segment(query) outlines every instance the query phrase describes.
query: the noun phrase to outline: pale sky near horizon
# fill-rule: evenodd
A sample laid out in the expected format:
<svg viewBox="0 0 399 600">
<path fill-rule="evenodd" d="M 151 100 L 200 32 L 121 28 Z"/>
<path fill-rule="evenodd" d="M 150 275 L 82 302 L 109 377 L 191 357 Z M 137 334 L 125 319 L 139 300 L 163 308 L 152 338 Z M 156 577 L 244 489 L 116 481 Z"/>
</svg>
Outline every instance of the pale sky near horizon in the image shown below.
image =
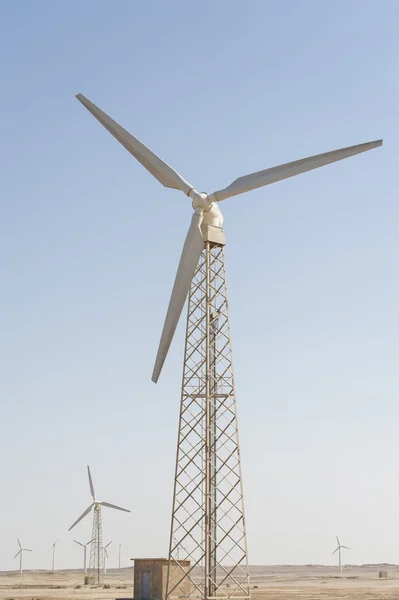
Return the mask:
<svg viewBox="0 0 399 600">
<path fill-rule="evenodd" d="M 107 133 L 73 96 L 80 91 L 160 155 L 200 190 L 212 192 L 244 174 L 310 155 L 384 137 L 382 148 L 223 202 L 230 303 L 250 564 L 334 564 L 335 535 L 351 548 L 344 560 L 352 563 L 399 562 L 398 231 L 399 4 L 393 0 L 319 2 L 315 0 L 171 2 L 2 0 L 0 4 L 0 127 L 1 269 L 0 570 L 16 568 L 17 537 L 35 553 L 26 557 L 25 568 L 50 568 L 52 542 L 60 537 L 57 559 L 60 568 L 81 566 L 81 552 L 72 540 L 90 540 L 90 518 L 68 533 L 67 528 L 91 502 L 85 466 L 90 463 L 99 498 L 132 509 L 132 515 L 104 510 L 104 541 L 111 541 L 109 567 L 117 565 L 117 545 L 122 542 L 124 566 L 131 556 L 167 556 L 184 333 L 181 322 L 157 387 L 149 381 L 178 260 L 192 211 L 190 203 L 180 192 L 164 188 Z"/>
</svg>

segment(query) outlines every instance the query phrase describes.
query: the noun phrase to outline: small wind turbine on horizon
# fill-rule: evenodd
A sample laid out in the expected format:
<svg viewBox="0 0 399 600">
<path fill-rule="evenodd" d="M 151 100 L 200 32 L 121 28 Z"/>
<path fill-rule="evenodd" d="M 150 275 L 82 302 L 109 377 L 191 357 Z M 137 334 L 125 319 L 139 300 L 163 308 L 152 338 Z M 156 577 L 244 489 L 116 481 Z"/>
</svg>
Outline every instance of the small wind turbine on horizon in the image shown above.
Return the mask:
<svg viewBox="0 0 399 600">
<path fill-rule="evenodd" d="M 121 545 L 119 542 L 119 570 L 121 567 Z"/>
<path fill-rule="evenodd" d="M 69 531 L 74 527 L 87 515 L 93 510 L 93 523 L 89 569 L 92 575 L 92 583 L 96 582 L 100 584 L 103 567 L 103 559 L 102 530 L 102 524 L 101 507 L 107 507 L 130 513 L 130 510 L 121 507 L 110 503 L 96 500 L 94 488 L 89 465 L 87 467 L 90 491 L 93 500 L 90 505 L 71 526 L 68 531 Z"/>
<path fill-rule="evenodd" d="M 86 560 L 87 554 L 87 546 L 94 540 L 91 540 L 85 544 L 82 543 L 76 540 L 73 540 L 74 542 L 84 548 L 84 574 L 88 573 L 87 572 Z"/>
<path fill-rule="evenodd" d="M 338 536 L 336 536 L 338 546 L 334 552 L 332 553 L 335 554 L 338 550 L 339 554 L 339 572 L 342 572 L 342 565 L 341 554 L 341 550 L 342 548 L 350 550 L 350 548 L 340 544 L 340 542 Z"/>
<path fill-rule="evenodd" d="M 20 558 L 20 574 L 22 574 L 23 570 L 23 552 L 33 552 L 33 550 L 24 548 L 22 548 L 21 544 L 19 539 L 17 537 L 17 541 L 19 546 L 19 550 L 15 556 L 14 555 L 14 559 L 18 557 L 19 554 Z"/>
<path fill-rule="evenodd" d="M 52 570 L 54 573 L 55 569 L 55 549 L 57 542 L 58 544 L 59 539 L 57 539 L 52 545 L 49 550 L 50 552 L 52 549 Z"/>
<path fill-rule="evenodd" d="M 177 540 L 174 536 L 173 538 L 173 543 L 177 544 L 176 545 L 177 551 L 177 559 L 181 558 L 180 557 L 180 549 L 182 549 L 186 554 L 187 556 L 187 551 L 186 549 L 181 542 L 177 541 Z"/>
<path fill-rule="evenodd" d="M 108 553 L 107 548 L 111 545 L 112 541 L 110 541 L 107 545 L 102 548 L 103 554 L 104 554 L 103 558 L 103 562 L 104 568 L 103 566 L 104 571 L 103 571 L 105 575 L 106 573 L 106 561 L 108 558 Z"/>
</svg>

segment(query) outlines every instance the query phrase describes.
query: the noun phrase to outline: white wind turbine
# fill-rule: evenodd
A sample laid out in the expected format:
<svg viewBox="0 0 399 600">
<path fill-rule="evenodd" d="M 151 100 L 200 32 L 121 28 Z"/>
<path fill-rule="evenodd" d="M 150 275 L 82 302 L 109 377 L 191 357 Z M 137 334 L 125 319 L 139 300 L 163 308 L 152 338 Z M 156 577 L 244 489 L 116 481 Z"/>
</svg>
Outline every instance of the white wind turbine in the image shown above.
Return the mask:
<svg viewBox="0 0 399 600">
<path fill-rule="evenodd" d="M 239 592 L 241 598 L 250 598 L 243 496 L 230 337 L 224 255 L 225 238 L 220 203 L 226 199 L 361 153 L 382 145 L 382 139 L 325 153 L 266 169 L 238 178 L 225 188 L 209 194 L 199 192 L 177 172 L 83 95 L 78 93 L 77 98 L 92 114 L 163 186 L 180 190 L 191 199 L 194 211 L 184 244 L 173 287 L 152 375 L 153 383 L 158 380 L 187 297 L 188 303 L 178 442 L 176 461 L 166 600 L 187 596 L 187 589 L 192 589 L 191 599 L 198 593 L 206 600 L 222 593 L 227 599 Z M 179 559 L 182 549 L 193 564 L 201 566 L 203 575 L 200 582 L 194 579 L 192 568 L 182 575 Z M 226 597 L 224 582 L 216 573 L 234 574 L 234 583 Z"/>
<path fill-rule="evenodd" d="M 187 556 L 187 551 L 181 542 L 179 542 L 174 536 L 173 538 L 173 542 L 176 546 L 176 555 L 178 560 L 180 557 L 180 549 L 182 549 L 186 554 Z"/>
<path fill-rule="evenodd" d="M 59 540 L 57 539 L 51 546 L 49 551 L 53 550 L 52 551 L 52 570 L 54 573 L 55 569 L 55 552 L 56 544 L 57 544 Z"/>
<path fill-rule="evenodd" d="M 90 490 L 93 502 L 90 505 L 70 527 L 69 531 L 74 527 L 87 515 L 93 510 L 93 523 L 89 570 L 92 580 L 100 583 L 101 580 L 103 560 L 102 541 L 102 526 L 101 507 L 107 507 L 125 512 L 129 512 L 131 511 L 107 502 L 96 500 L 95 495 L 94 487 L 89 466 L 87 466 Z"/>
<path fill-rule="evenodd" d="M 111 545 L 112 541 L 110 541 L 107 545 L 102 547 L 102 550 L 104 554 L 103 562 L 104 566 L 104 574 L 106 574 L 106 562 L 108 558 L 108 553 L 107 548 Z"/>
<path fill-rule="evenodd" d="M 23 552 L 33 552 L 33 550 L 24 548 L 22 548 L 21 544 L 19 539 L 17 539 L 19 550 L 15 556 L 14 555 L 14 559 L 19 556 L 20 556 L 20 574 L 22 574 L 23 570 Z"/>
<path fill-rule="evenodd" d="M 82 543 L 76 540 L 72 540 L 77 544 L 79 545 L 83 548 L 84 560 L 84 574 L 88 573 L 87 572 L 87 560 L 86 562 L 87 554 L 87 546 L 94 540 L 91 540 L 85 544 Z"/>
<path fill-rule="evenodd" d="M 338 536 L 336 536 L 337 542 L 338 545 L 336 549 L 333 553 L 334 555 L 338 550 L 339 554 L 339 572 L 342 572 L 342 567 L 341 552 L 341 548 L 350 550 L 350 548 L 340 544 L 340 542 Z"/>
<path fill-rule="evenodd" d="M 227 198 L 259 188 L 352 156 L 372 149 L 382 145 L 382 140 L 373 141 L 317 155 L 263 170 L 238 178 L 225 188 L 214 192 L 212 194 L 200 193 L 171 167 L 95 105 L 81 94 L 77 94 L 77 98 L 108 131 L 165 187 L 178 189 L 191 198 L 194 211 L 183 249 L 175 280 L 152 376 L 153 382 L 157 382 L 165 360 L 190 287 L 191 281 L 204 246 L 204 233 L 201 226 L 209 225 L 221 228 L 223 223 L 223 217 L 218 204 Z"/>
</svg>

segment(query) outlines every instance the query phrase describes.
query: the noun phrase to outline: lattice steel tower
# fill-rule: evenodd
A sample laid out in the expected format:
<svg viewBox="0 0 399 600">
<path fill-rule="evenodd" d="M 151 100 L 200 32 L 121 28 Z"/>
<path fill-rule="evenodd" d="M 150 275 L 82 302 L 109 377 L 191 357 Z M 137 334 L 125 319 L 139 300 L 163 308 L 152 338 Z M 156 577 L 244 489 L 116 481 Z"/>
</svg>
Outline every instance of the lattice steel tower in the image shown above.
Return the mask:
<svg viewBox="0 0 399 600">
<path fill-rule="evenodd" d="M 181 404 L 169 555 L 167 598 L 200 598 L 206 600 L 217 597 L 249 598 L 249 590 L 244 511 L 234 385 L 231 354 L 224 258 L 223 217 L 218 204 L 229 197 L 247 192 L 380 146 L 383 140 L 357 145 L 295 161 L 240 177 L 225 188 L 211 194 L 200 193 L 176 171 L 137 139 L 81 94 L 76 97 L 110 133 L 165 187 L 180 190 L 190 197 L 194 211 L 181 256 L 166 316 L 152 377 L 154 383 L 158 380 L 186 300 L 189 295 Z M 175 206 L 171 204 L 168 217 L 172 219 Z M 249 210 L 245 199 L 242 210 Z M 256 212 L 250 209 L 251 215 L 256 219 Z"/>
<path fill-rule="evenodd" d="M 189 295 L 181 401 L 171 531 L 167 598 L 187 597 L 192 598 L 232 597 L 250 598 L 244 510 L 230 334 L 224 256 L 224 236 L 222 231 L 208 228 L 202 232 L 206 240 L 191 286 Z M 190 560 L 190 569 L 185 565 L 184 560 Z"/>
<path fill-rule="evenodd" d="M 90 555 L 88 573 L 88 579 L 89 583 L 93 584 L 95 583 L 100 584 L 103 578 L 104 570 L 102 535 L 102 522 L 101 507 L 98 503 L 94 508 L 93 515 L 92 536 L 92 540 L 90 548 Z"/>
</svg>

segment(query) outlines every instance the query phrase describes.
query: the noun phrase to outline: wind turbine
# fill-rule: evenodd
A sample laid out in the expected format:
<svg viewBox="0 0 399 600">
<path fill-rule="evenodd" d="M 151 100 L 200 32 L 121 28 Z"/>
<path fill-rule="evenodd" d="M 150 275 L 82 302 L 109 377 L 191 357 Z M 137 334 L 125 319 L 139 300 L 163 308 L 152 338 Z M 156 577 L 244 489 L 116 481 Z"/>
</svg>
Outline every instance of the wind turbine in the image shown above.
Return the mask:
<svg viewBox="0 0 399 600">
<path fill-rule="evenodd" d="M 176 549 L 177 547 L 176 554 L 178 560 L 180 557 L 180 549 L 182 549 L 186 554 L 186 555 L 188 554 L 187 551 L 181 542 L 179 542 L 174 536 L 173 541 L 173 543 L 176 544 Z"/>
<path fill-rule="evenodd" d="M 94 540 L 91 540 L 85 544 L 82 543 L 76 540 L 73 540 L 74 542 L 82 547 L 83 547 L 84 555 L 84 574 L 88 573 L 87 572 L 86 560 L 87 552 L 87 546 Z"/>
<path fill-rule="evenodd" d="M 119 570 L 121 567 L 121 545 L 119 542 L 119 560 L 118 565 L 119 563 Z"/>
<path fill-rule="evenodd" d="M 382 140 L 357 145 L 295 161 L 240 177 L 228 186 L 211 194 L 199 192 L 170 166 L 84 96 L 78 93 L 77 98 L 110 133 L 165 187 L 180 190 L 190 198 L 194 209 L 178 267 L 152 375 L 153 383 L 158 380 L 187 297 L 188 305 L 178 441 L 175 474 L 166 599 L 187 597 L 187 589 L 191 589 L 189 599 L 199 595 L 206 600 L 220 594 L 228 598 L 239 595 L 242 599 L 250 597 L 242 482 L 231 349 L 224 253 L 225 239 L 220 203 L 226 199 L 320 167 L 381 146 Z M 184 570 L 179 560 L 183 542 L 192 568 Z M 193 577 L 195 566 L 201 567 L 201 581 Z M 234 583 L 227 594 L 224 582 L 233 577 Z M 172 219 L 174 209 L 172 205 L 169 213 Z M 244 251 L 252 244 L 244 243 Z"/>
<path fill-rule="evenodd" d="M 102 550 L 104 554 L 104 560 L 103 558 L 104 568 L 104 574 L 106 574 L 106 561 L 108 558 L 108 553 L 107 549 L 110 545 L 112 542 L 111 540 L 106 546 L 102 547 Z"/>
<path fill-rule="evenodd" d="M 342 548 L 350 550 L 350 548 L 340 544 L 340 542 L 338 536 L 336 536 L 338 546 L 334 552 L 332 553 L 335 554 L 338 550 L 339 554 L 339 572 L 342 572 L 343 568 L 342 570 L 341 550 Z"/>
<path fill-rule="evenodd" d="M 53 550 L 52 551 L 52 570 L 54 573 L 55 569 L 55 549 L 56 545 L 59 540 L 57 539 L 51 546 L 49 551 Z"/>
<path fill-rule="evenodd" d="M 23 552 L 33 552 L 33 550 L 24 548 L 22 548 L 21 544 L 19 539 L 17 539 L 19 550 L 15 556 L 14 555 L 14 559 L 19 556 L 20 556 L 20 574 L 22 574 L 23 570 Z"/>
<path fill-rule="evenodd" d="M 107 507 L 125 512 L 129 512 L 131 511 L 107 502 L 96 500 L 95 495 L 94 487 L 89 466 L 87 466 L 90 491 L 93 500 L 90 505 L 72 525 L 69 529 L 69 531 L 74 527 L 87 515 L 93 510 L 93 523 L 90 558 L 89 569 L 89 577 L 91 576 L 91 582 L 97 581 L 100 584 L 102 575 L 103 565 L 102 538 L 102 522 L 101 507 Z"/>
</svg>

